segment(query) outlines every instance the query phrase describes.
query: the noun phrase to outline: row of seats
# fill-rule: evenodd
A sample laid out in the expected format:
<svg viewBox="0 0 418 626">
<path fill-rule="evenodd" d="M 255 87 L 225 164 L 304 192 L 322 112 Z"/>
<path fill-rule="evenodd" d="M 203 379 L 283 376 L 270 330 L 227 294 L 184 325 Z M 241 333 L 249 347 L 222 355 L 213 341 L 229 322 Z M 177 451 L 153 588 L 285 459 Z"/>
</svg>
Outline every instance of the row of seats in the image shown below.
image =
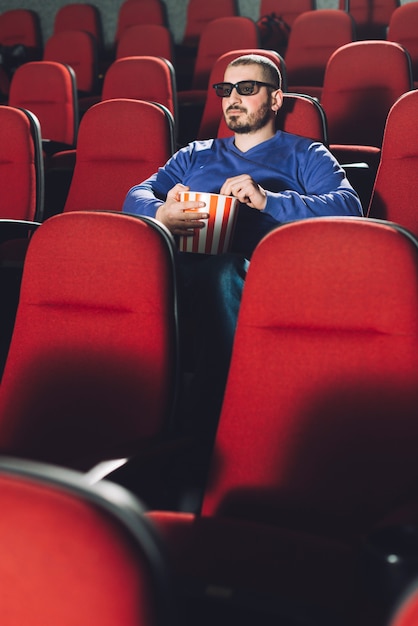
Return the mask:
<svg viewBox="0 0 418 626">
<path fill-rule="evenodd" d="M 278 118 L 279 125 L 283 129 L 320 140 L 327 144 L 347 170 L 359 192 L 366 210 L 379 159 L 385 123 L 390 108 L 401 95 L 413 89 L 409 56 L 398 43 L 381 41 L 351 42 L 335 51 L 328 62 L 321 101 L 314 103 L 309 96 L 287 92 L 287 67 L 283 58 L 275 52 L 251 48 L 233 50 L 220 56 L 213 65 L 209 81 L 210 85 L 223 79 L 224 70 L 229 61 L 241 54 L 255 51 L 266 55 L 276 63 L 282 73 L 285 93 L 285 106 Z M 44 163 L 51 193 L 47 199 L 48 211 L 57 212 L 62 208 L 68 184 L 59 200 L 54 194 L 53 178 L 61 175 L 60 188 L 64 169 L 70 179 L 74 168 L 79 131 L 77 110 L 76 83 L 74 72 L 62 63 L 40 61 L 23 64 L 14 74 L 9 99 L 9 106 L 24 108 L 35 114 L 40 123 L 45 159 Z M 222 121 L 220 101 L 211 87 L 189 93 L 189 106 L 177 96 L 174 67 L 165 59 L 154 57 L 123 57 L 113 62 L 105 74 L 101 98 L 102 102 L 114 98 L 140 99 L 157 102 L 166 107 L 171 114 L 174 131 L 174 138 L 167 153 L 171 154 L 175 146 L 183 144 L 185 128 L 189 131 L 190 110 L 200 97 L 204 103 L 199 120 L 198 131 L 190 139 L 204 139 L 215 136 L 224 136 L 230 132 Z M 315 114 L 305 117 L 297 113 L 306 100 L 310 101 L 307 109 Z M 347 167 L 353 163 L 366 163 L 369 169 Z M 179 113 L 181 103 L 187 116 L 184 120 Z"/>
<path fill-rule="evenodd" d="M 127 0 L 120 6 L 112 53 L 113 57 L 129 54 L 136 50 L 135 54 L 157 54 L 174 62 L 180 78 L 183 71 L 178 49 L 187 49 L 193 69 L 192 87 L 197 87 L 202 69 L 196 68 L 195 57 L 199 56 L 202 37 L 212 21 L 225 20 L 230 26 L 240 22 L 235 4 L 218 6 L 216 2 L 204 8 L 192 1 L 188 6 L 188 18 L 183 42 L 174 54 L 172 38 L 164 12 L 164 5 L 158 0 L 147 0 L 139 5 L 137 0 Z M 319 86 L 326 59 L 335 48 L 356 38 L 365 39 L 357 33 L 358 23 L 363 24 L 365 18 L 360 18 L 361 4 L 350 9 L 341 1 L 340 11 L 330 10 L 317 10 L 311 1 L 303 0 L 299 5 L 290 7 L 275 0 L 270 6 L 268 2 L 260 7 L 260 11 L 274 12 L 284 18 L 291 27 L 289 39 L 289 84 L 299 85 L 303 76 L 310 76 L 307 85 Z M 59 61 L 58 57 L 71 58 L 70 50 L 77 55 L 79 64 L 82 57 L 80 46 L 86 49 L 83 65 L 88 66 L 95 73 L 96 83 L 83 77 L 83 86 L 94 90 L 97 86 L 98 68 L 104 69 L 95 57 L 102 59 L 104 47 L 100 13 L 95 6 L 87 4 L 67 4 L 59 9 L 55 17 L 53 35 L 46 43 L 44 53 L 38 48 L 38 56 Z M 392 1 L 385 7 L 389 39 L 412 45 L 415 57 L 414 8 L 402 8 Z M 79 45 L 71 46 L 64 33 L 82 30 L 84 39 Z M 12 15 L 16 12 L 8 10 L 4 15 L 5 24 L 3 30 L 13 30 Z M 383 20 L 382 6 L 372 3 L 367 8 L 369 14 L 381 11 L 378 19 Z M 145 25 L 153 27 L 148 35 L 132 27 Z M 221 31 L 218 39 L 227 41 L 234 36 L 235 28 L 229 28 L 228 36 L 224 38 Z M 231 41 L 230 48 L 245 47 L 244 41 L 238 46 Z M 304 50 L 308 46 L 310 50 L 311 59 L 307 58 Z M 12 35 L 3 34 L 3 39 L 10 42 Z M 1 18 L 0 14 L 0 43 L 2 39 Z M 247 45 L 252 47 L 257 44 L 249 40 Z M 216 57 L 226 50 L 218 49 Z M 323 46 L 327 42 L 326 48 L 320 49 L 319 43 Z M 393 18 L 394 28 L 389 26 Z M 316 50 L 316 59 L 311 56 Z M 387 37 L 385 32 L 380 38 Z M 254 37 L 258 38 L 258 33 L 254 33 Z M 206 36 L 213 41 L 214 37 Z M 306 61 L 308 66 L 303 70 Z M 367 15 L 373 21 L 373 16 Z"/>
</svg>

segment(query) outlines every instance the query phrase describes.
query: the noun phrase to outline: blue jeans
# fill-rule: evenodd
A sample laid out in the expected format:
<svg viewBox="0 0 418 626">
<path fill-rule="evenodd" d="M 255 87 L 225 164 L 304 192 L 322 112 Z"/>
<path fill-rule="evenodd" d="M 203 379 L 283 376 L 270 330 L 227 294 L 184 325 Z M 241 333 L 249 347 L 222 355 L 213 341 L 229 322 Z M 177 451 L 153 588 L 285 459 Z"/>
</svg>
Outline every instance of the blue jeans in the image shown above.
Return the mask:
<svg viewBox="0 0 418 626">
<path fill-rule="evenodd" d="M 177 258 L 179 301 L 180 346 L 183 371 L 188 372 L 191 376 L 191 384 L 183 406 L 187 427 L 205 437 L 214 435 L 220 413 L 229 366 L 241 297 L 249 262 L 244 256 L 236 254 L 209 255 L 189 253 L 179 253 Z"/>
</svg>

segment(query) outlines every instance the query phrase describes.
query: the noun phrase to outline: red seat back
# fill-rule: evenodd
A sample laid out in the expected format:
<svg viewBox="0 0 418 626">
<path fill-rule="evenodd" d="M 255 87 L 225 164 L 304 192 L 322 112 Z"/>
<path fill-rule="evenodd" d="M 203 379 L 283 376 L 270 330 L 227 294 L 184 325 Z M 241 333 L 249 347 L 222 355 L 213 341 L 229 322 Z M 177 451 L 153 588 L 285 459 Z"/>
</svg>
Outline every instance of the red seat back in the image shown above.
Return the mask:
<svg viewBox="0 0 418 626">
<path fill-rule="evenodd" d="M 103 47 L 103 29 L 101 15 L 100 11 L 97 6 L 89 3 L 67 3 L 57 9 L 54 20 L 53 29 L 53 34 L 60 32 L 71 30 L 82 30 L 88 32 L 95 38 L 99 54 L 101 54 Z"/>
<path fill-rule="evenodd" d="M 417 186 L 418 158 L 418 91 L 413 90 L 400 97 L 390 110 L 387 120 L 382 148 L 381 157 L 375 181 L 369 208 L 370 216 L 397 222 L 407 228 L 418 237 L 418 200 L 416 190 Z"/>
<path fill-rule="evenodd" d="M 140 100 L 128 99 L 104 100 L 88 109 L 81 120 L 76 152 L 75 168 L 63 211 L 94 210 L 107 210 L 120 211 L 127 193 L 131 187 L 149 176 L 165 163 L 172 154 L 174 142 L 172 117 L 169 111 L 161 105 Z"/>
<path fill-rule="evenodd" d="M 88 32 L 80 30 L 66 30 L 54 34 L 47 40 L 44 49 L 43 60 L 58 62 L 71 66 L 75 73 L 77 89 L 78 93 L 90 94 L 96 91 L 98 87 L 98 51 L 96 41 L 92 35 Z"/>
<path fill-rule="evenodd" d="M 0 219 L 35 220 L 40 220 L 42 216 L 44 197 L 44 180 L 40 126 L 36 117 L 28 111 L 9 106 L 0 106 L 0 187 L 2 191 L 0 195 Z"/>
<path fill-rule="evenodd" d="M 34 113 L 39 120 L 41 127 L 42 139 L 62 143 L 70 146 L 75 145 L 78 127 L 78 112 L 75 73 L 70 67 L 58 62 L 46 61 L 37 61 L 24 64 L 18 68 L 13 76 L 10 87 L 9 104 L 13 106 L 25 108 Z"/>
<path fill-rule="evenodd" d="M 393 42 L 379 41 L 357 41 L 342 46 L 331 55 L 326 68 L 322 93 L 321 102 L 327 117 L 330 144 L 352 144 L 381 147 L 386 118 L 390 108 L 399 96 L 412 88 L 411 68 L 409 55 L 402 46 Z"/>
<path fill-rule="evenodd" d="M 245 284 L 222 411 L 217 432 L 209 482 L 203 501 L 203 514 L 244 519 L 332 536 L 357 537 L 374 525 L 381 516 L 416 494 L 418 429 L 416 410 L 418 395 L 418 242 L 399 226 L 371 219 L 341 218 L 311 218 L 281 226 L 265 237 L 253 254 Z"/>
<path fill-rule="evenodd" d="M 192 83 L 192 89 L 207 89 L 210 75 L 213 66 L 218 58 L 225 53 L 234 50 L 241 48 L 258 48 L 259 44 L 258 30 L 254 21 L 249 18 L 241 16 L 235 16 L 231 17 L 226 17 L 213 20 L 206 25 L 201 35 L 199 42 L 195 64 Z"/>
<path fill-rule="evenodd" d="M 174 243 L 167 230 L 155 220 L 102 211 L 81 211 L 55 215 L 42 223 L 31 238 L 26 257 L 15 324 L 0 391 L 0 449 L 2 453 L 52 462 L 65 466 L 88 469 L 100 461 L 139 454 L 167 434 L 170 427 L 177 382 L 177 320 L 173 254 Z"/>
<path fill-rule="evenodd" d="M 295 18 L 289 37 L 286 53 L 286 65 L 289 90 L 298 93 L 306 93 L 320 99 L 324 77 L 326 65 L 331 54 L 341 46 L 354 40 L 354 26 L 353 21 L 347 13 L 330 9 L 321 9 L 304 12 Z"/>
<path fill-rule="evenodd" d="M 412 70 L 415 86 L 418 87 L 418 39 L 417 35 L 418 29 L 418 5 L 415 1 L 402 5 L 396 8 L 391 15 L 387 33 L 387 39 L 398 43 L 404 46 L 410 55 L 412 66 Z"/>
<path fill-rule="evenodd" d="M 94 487 L 88 487 L 80 474 L 49 465 L 6 459 L 0 461 L 0 497 L 4 510 L 0 522 L 2 559 L 0 564 L 1 602 L 4 618 L 8 626 L 16 626 L 26 623 L 51 624 L 65 623 L 69 626 L 84 626 L 99 623 L 103 626 L 116 626 L 122 622 L 126 626 L 163 626 L 171 623 L 170 572 L 159 538 L 151 526 L 144 518 L 142 504 L 120 486 L 104 482 Z"/>
<path fill-rule="evenodd" d="M 170 31 L 166 26 L 159 24 L 136 24 L 125 29 L 122 34 L 118 42 L 116 50 L 116 59 L 134 56 L 155 56 L 164 58 L 172 62 L 174 61 L 172 37 Z"/>
<path fill-rule="evenodd" d="M 172 114 L 175 122 L 177 117 L 177 99 L 174 68 L 170 62 L 165 59 L 152 56 L 134 56 L 119 58 L 111 64 L 104 77 L 102 93 L 102 101 L 117 98 L 126 98 L 156 102 L 167 107 Z"/>
<path fill-rule="evenodd" d="M 182 43 L 188 46 L 197 47 L 201 34 L 208 23 L 213 20 L 223 17 L 232 17 L 238 15 L 237 5 L 235 0 L 213 0 L 210 2 L 201 2 L 201 0 L 189 0 L 187 6 L 186 25 Z"/>
<path fill-rule="evenodd" d="M 136 0 L 124 0 L 120 6 L 118 13 L 116 29 L 114 41 L 116 45 L 119 41 L 124 30 L 136 24 L 156 24 L 166 26 L 167 24 L 165 10 L 165 6 L 161 0 L 142 0 L 139 2 Z"/>
</svg>

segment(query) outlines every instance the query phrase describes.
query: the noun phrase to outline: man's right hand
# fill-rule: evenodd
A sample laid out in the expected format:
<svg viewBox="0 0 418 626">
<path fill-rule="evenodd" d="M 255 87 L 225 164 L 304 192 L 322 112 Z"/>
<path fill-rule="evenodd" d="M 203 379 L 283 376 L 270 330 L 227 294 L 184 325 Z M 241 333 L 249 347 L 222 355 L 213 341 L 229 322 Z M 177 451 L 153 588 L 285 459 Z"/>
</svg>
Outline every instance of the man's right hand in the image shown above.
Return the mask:
<svg viewBox="0 0 418 626">
<path fill-rule="evenodd" d="M 189 187 L 178 183 L 167 194 L 166 202 L 159 207 L 156 213 L 156 219 L 163 223 L 174 235 L 191 236 L 195 229 L 200 229 L 206 226 L 205 220 L 209 218 L 209 213 L 196 212 L 196 209 L 200 209 L 204 207 L 206 203 L 199 201 L 190 201 L 180 202 L 180 192 L 188 191 Z"/>
</svg>

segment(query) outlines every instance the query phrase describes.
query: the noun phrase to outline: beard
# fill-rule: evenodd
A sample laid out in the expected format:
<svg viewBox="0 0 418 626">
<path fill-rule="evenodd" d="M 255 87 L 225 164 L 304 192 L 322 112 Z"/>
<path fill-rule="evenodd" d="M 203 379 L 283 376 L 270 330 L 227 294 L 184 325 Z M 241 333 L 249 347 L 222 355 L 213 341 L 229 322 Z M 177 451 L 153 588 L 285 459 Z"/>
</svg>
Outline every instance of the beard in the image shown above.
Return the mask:
<svg viewBox="0 0 418 626">
<path fill-rule="evenodd" d="M 267 103 L 264 103 L 256 113 L 248 114 L 244 116 L 240 116 L 234 115 L 228 116 L 226 110 L 225 115 L 225 120 L 229 129 L 238 134 L 248 134 L 257 131 L 266 126 L 270 119 L 271 113 L 271 109 Z M 242 113 L 246 113 L 246 109 L 242 107 L 238 107 Z"/>
</svg>

